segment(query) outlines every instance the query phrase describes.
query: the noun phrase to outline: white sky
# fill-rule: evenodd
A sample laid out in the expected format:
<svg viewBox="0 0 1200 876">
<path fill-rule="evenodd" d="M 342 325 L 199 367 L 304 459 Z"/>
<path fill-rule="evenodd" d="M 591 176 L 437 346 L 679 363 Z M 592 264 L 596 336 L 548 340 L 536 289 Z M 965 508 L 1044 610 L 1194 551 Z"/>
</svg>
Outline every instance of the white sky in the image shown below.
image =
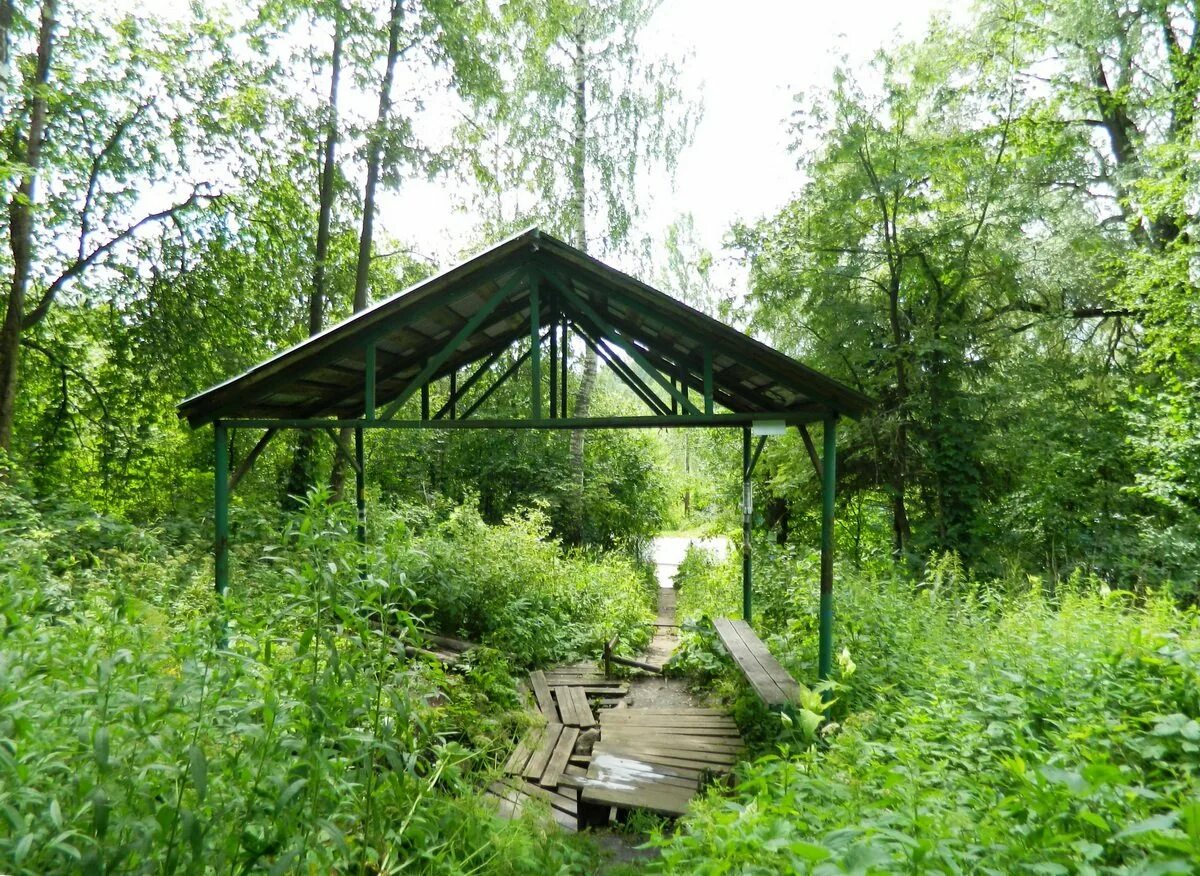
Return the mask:
<svg viewBox="0 0 1200 876">
<path fill-rule="evenodd" d="M 663 174 L 647 179 L 641 230 L 657 236 L 668 222 L 690 211 L 701 243 L 719 257 L 726 230 L 737 218 L 756 219 L 782 207 L 802 182 L 788 146 L 787 121 L 797 92 L 827 88 L 834 68 L 843 55 L 855 66 L 865 64 L 879 48 L 922 36 L 931 15 L 945 8 L 945 0 L 844 0 L 837 2 L 794 0 L 665 0 L 646 35 L 646 50 L 650 56 L 691 54 L 684 67 L 685 89 L 703 101 L 703 115 L 692 145 L 679 156 L 673 189 Z M 449 259 L 470 242 L 472 226 L 470 217 L 454 214 L 444 185 L 420 181 L 409 183 L 382 201 L 379 222 L 386 233 L 438 258 Z"/>
</svg>

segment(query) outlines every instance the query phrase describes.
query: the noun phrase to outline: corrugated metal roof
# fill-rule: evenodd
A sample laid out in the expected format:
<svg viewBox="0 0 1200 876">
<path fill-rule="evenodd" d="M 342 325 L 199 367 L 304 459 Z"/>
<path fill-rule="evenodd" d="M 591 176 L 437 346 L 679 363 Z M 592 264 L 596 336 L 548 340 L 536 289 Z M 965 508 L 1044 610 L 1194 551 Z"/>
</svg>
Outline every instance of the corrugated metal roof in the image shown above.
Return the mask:
<svg viewBox="0 0 1200 876">
<path fill-rule="evenodd" d="M 797 412 L 859 416 L 872 400 L 847 386 L 536 229 L 529 229 L 450 269 L 381 302 L 226 381 L 180 403 L 179 412 L 194 428 L 219 419 L 356 418 L 363 413 L 367 343 L 376 344 L 376 404 L 382 407 L 401 395 L 426 365 L 477 314 L 491 303 L 494 308 L 430 376 L 434 381 L 529 337 L 531 289 L 538 288 L 539 324 L 545 327 L 560 315 L 598 342 L 631 344 L 647 363 L 702 395 L 704 359 L 711 352 L 714 401 L 732 413 Z M 509 290 L 498 303 L 492 299 L 503 289 Z"/>
</svg>

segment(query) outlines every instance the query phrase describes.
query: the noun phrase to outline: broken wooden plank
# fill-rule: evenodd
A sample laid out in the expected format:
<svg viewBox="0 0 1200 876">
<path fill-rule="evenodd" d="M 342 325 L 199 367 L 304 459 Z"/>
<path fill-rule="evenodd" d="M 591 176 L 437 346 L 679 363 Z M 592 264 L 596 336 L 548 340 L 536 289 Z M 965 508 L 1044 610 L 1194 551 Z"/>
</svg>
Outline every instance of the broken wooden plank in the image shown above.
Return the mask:
<svg viewBox="0 0 1200 876">
<path fill-rule="evenodd" d="M 592 712 L 586 695 L 581 687 L 566 687 L 568 697 L 573 700 L 573 711 L 579 727 L 586 729 L 596 726 L 597 722 Z"/>
<path fill-rule="evenodd" d="M 565 727 L 562 732 L 538 784 L 551 788 L 556 787 L 572 754 L 580 732 L 578 728 L 572 727 Z"/>
<path fill-rule="evenodd" d="M 550 688 L 542 671 L 538 670 L 530 673 L 530 683 L 533 690 L 538 709 L 549 723 L 561 723 L 561 719 L 551 694 Z"/>
<path fill-rule="evenodd" d="M 525 768 L 521 773 L 524 777 L 535 781 L 540 779 L 553 752 L 563 729 L 563 724 L 556 723 L 547 725 L 546 731 L 538 747 L 531 756 Z"/>
<path fill-rule="evenodd" d="M 521 774 L 529 760 L 540 744 L 545 732 L 545 727 L 535 727 L 526 732 L 506 762 L 503 771 L 508 774 Z"/>
</svg>

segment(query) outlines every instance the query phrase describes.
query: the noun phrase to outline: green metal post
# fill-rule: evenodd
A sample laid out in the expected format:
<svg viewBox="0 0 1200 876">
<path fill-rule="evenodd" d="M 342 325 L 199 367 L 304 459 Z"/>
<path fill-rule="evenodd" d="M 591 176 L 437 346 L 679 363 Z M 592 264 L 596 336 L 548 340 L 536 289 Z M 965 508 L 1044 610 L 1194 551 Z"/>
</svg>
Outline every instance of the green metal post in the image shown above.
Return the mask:
<svg viewBox="0 0 1200 876">
<path fill-rule="evenodd" d="M 449 417 L 451 420 L 456 419 L 457 396 L 458 392 L 457 381 L 457 368 L 451 372 L 449 379 L 449 391 L 450 397 L 448 402 L 449 408 Z"/>
<path fill-rule="evenodd" d="M 536 275 L 530 278 L 530 326 L 532 378 L 531 398 L 532 412 L 533 419 L 541 419 L 542 404 L 541 391 L 541 359 L 539 318 L 540 320 L 539 285 Z"/>
<path fill-rule="evenodd" d="M 820 588 L 818 672 L 820 680 L 826 680 L 831 674 L 833 651 L 833 563 L 834 541 L 834 510 L 835 506 L 837 431 L 836 418 L 830 417 L 824 421 L 824 454 L 823 465 Z"/>
<path fill-rule="evenodd" d="M 743 484 L 743 548 L 742 552 L 743 592 L 743 618 L 747 623 L 751 623 L 752 609 L 752 560 L 751 537 L 752 507 L 751 460 L 751 431 L 749 427 L 743 427 L 743 452 L 742 456 Z"/>
<path fill-rule="evenodd" d="M 552 320 L 549 341 L 549 414 L 551 419 L 558 418 L 558 400 L 559 396 L 558 385 L 558 325 Z"/>
<path fill-rule="evenodd" d="M 355 453 L 356 467 L 355 471 L 356 485 L 357 527 L 357 539 L 361 546 L 366 544 L 366 509 L 365 486 L 364 445 L 364 429 L 358 426 L 355 430 Z"/>
<path fill-rule="evenodd" d="M 376 404 L 376 346 L 374 342 L 369 342 L 365 349 L 364 380 L 364 418 L 368 420 L 374 419 Z"/>
<path fill-rule="evenodd" d="M 559 406 L 561 416 L 565 418 L 568 414 L 568 365 L 569 343 L 569 325 L 565 315 L 562 320 L 561 332 L 562 332 L 560 351 L 560 389 L 561 397 Z"/>
<path fill-rule="evenodd" d="M 711 348 L 704 349 L 703 375 L 704 389 L 704 411 L 706 415 L 712 415 L 714 406 L 713 397 L 713 357 Z"/>
<path fill-rule="evenodd" d="M 421 398 L 421 420 L 426 421 L 430 419 L 430 399 L 428 382 L 421 386 L 420 394 Z"/>
<path fill-rule="evenodd" d="M 215 587 L 219 596 L 226 592 L 229 580 L 229 562 L 228 553 L 229 531 L 229 459 L 227 430 L 225 424 L 219 420 L 214 423 L 215 446 Z"/>
</svg>

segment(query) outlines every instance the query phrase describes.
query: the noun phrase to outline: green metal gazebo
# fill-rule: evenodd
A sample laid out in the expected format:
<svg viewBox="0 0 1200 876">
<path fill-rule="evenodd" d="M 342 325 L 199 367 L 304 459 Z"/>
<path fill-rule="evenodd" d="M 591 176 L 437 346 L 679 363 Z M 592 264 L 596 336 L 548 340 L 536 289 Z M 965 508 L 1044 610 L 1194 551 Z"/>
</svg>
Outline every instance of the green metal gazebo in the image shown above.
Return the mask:
<svg viewBox="0 0 1200 876">
<path fill-rule="evenodd" d="M 213 423 L 215 439 L 215 571 L 217 592 L 224 593 L 229 583 L 229 496 L 273 436 L 283 429 L 325 429 L 355 470 L 359 537 L 365 538 L 364 429 L 548 429 L 736 427 L 743 433 L 743 616 L 751 621 L 751 474 L 767 436 L 797 426 L 822 485 L 819 673 L 827 678 L 832 662 L 832 573 L 837 420 L 842 416 L 858 417 L 872 400 L 837 381 L 538 230 L 532 228 L 361 312 L 227 381 L 183 401 L 177 410 L 194 429 Z M 573 417 L 568 410 L 567 378 L 572 336 L 592 350 L 647 407 L 646 416 Z M 530 364 L 528 416 L 502 419 L 475 416 L 496 388 L 516 375 L 527 360 Z M 231 429 L 263 430 L 260 438 L 230 477 L 229 438 Z M 445 380 L 448 400 L 435 411 L 430 408 L 430 384 Z M 824 453 L 819 458 L 806 426 L 822 422 Z M 419 418 L 400 418 L 407 403 L 420 397 Z M 339 430 L 354 429 L 354 451 L 343 445 Z M 506 368 L 498 367 L 506 350 L 522 350 Z"/>
</svg>

